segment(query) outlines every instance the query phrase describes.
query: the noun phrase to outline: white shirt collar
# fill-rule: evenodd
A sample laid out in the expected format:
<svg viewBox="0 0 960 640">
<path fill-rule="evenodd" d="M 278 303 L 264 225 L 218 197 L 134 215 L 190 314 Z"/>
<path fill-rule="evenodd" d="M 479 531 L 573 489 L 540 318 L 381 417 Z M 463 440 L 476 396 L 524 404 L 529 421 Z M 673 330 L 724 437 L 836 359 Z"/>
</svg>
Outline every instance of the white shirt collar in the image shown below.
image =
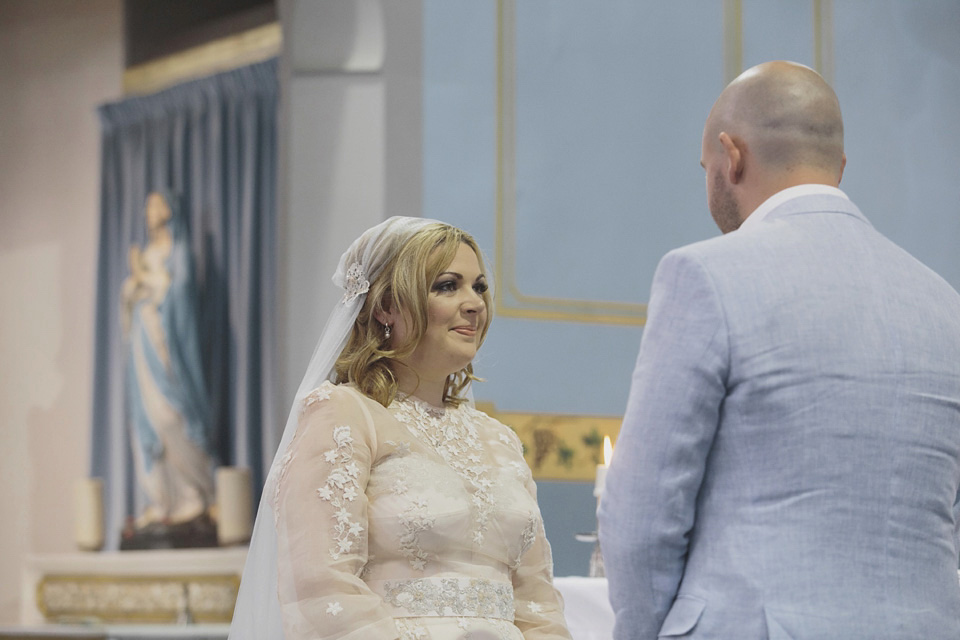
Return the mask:
<svg viewBox="0 0 960 640">
<path fill-rule="evenodd" d="M 830 195 L 839 196 L 849 200 L 848 196 L 838 188 L 821 184 L 803 184 L 784 189 L 771 196 L 753 211 L 744 221 L 739 228 L 741 229 L 753 227 L 761 223 L 773 209 L 786 202 L 795 198 L 811 195 Z"/>
</svg>

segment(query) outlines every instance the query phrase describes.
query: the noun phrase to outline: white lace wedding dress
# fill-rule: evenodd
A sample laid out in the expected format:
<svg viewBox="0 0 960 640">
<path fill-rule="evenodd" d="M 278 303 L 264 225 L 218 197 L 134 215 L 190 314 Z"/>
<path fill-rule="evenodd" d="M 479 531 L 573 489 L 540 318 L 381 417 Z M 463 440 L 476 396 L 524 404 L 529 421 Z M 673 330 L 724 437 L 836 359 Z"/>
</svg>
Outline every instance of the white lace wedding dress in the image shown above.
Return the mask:
<svg viewBox="0 0 960 640">
<path fill-rule="evenodd" d="M 278 535 L 279 592 L 286 640 L 325 638 L 351 639 L 456 640 L 494 637 L 502 640 L 570 638 L 564 624 L 560 597 L 552 585 L 552 561 L 535 495 L 535 484 L 523 458 L 519 439 L 509 428 L 472 407 L 436 408 L 412 397 L 395 401 L 388 410 L 350 386 L 325 383 L 306 397 L 297 431 L 283 459 L 275 497 Z"/>
</svg>

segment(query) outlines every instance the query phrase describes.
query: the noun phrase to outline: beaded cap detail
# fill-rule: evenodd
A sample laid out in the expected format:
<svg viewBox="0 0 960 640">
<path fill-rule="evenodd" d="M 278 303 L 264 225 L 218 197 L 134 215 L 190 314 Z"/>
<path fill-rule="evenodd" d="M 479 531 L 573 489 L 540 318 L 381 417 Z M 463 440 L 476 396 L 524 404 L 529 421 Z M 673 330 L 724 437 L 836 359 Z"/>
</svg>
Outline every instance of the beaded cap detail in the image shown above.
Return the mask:
<svg viewBox="0 0 960 640">
<path fill-rule="evenodd" d="M 365 294 L 369 291 L 370 284 L 366 278 L 362 266 L 357 262 L 353 262 L 346 272 L 345 283 L 344 287 L 346 291 L 343 298 L 343 303 L 349 303 L 360 295 Z"/>
</svg>

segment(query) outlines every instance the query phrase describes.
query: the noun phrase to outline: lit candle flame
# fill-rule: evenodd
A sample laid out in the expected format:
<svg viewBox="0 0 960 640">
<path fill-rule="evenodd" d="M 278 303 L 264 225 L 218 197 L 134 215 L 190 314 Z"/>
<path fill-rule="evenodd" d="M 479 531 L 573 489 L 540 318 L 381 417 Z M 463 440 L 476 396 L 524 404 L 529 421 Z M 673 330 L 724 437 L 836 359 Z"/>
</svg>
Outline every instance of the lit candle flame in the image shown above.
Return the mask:
<svg viewBox="0 0 960 640">
<path fill-rule="evenodd" d="M 613 449 L 610 437 L 608 436 L 604 436 L 603 447 L 603 461 L 605 466 L 610 464 Z"/>
</svg>

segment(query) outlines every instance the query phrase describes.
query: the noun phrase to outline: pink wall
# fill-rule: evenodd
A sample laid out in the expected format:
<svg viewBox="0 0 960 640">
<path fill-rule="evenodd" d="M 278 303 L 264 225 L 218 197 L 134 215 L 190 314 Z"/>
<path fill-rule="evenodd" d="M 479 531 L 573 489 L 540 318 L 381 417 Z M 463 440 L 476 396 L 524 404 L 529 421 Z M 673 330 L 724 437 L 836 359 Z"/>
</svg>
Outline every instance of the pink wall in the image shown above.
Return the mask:
<svg viewBox="0 0 960 640">
<path fill-rule="evenodd" d="M 121 0 L 3 0 L 0 4 L 0 624 L 16 623 L 19 609 L 21 560 L 27 552 L 73 552 L 73 482 L 88 472 L 95 279 L 99 212 L 99 128 L 95 106 L 120 97 L 123 61 Z"/>
</svg>

